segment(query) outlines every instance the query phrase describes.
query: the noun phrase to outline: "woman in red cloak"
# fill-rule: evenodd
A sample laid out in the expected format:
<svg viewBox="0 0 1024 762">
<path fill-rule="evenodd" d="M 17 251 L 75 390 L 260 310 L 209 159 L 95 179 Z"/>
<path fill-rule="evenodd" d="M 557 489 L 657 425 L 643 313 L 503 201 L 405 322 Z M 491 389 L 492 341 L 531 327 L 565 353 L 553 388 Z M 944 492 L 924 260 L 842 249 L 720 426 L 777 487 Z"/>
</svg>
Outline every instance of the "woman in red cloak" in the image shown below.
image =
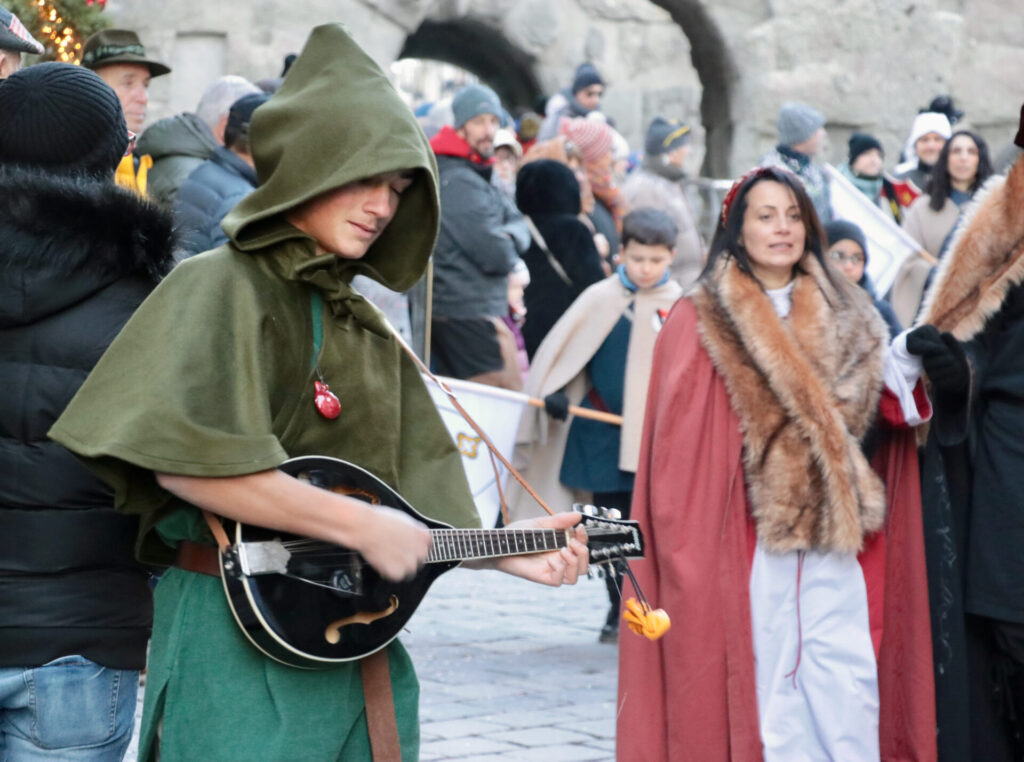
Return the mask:
<svg viewBox="0 0 1024 762">
<path fill-rule="evenodd" d="M 823 262 L 821 225 L 799 180 L 784 170 L 761 167 L 738 180 L 726 198 L 705 271 L 692 295 L 676 304 L 659 337 L 652 371 L 633 510 L 647 537 L 646 560 L 635 564 L 636 575 L 650 600 L 670 613 L 674 627 L 657 643 L 630 637 L 621 640 L 617 752 L 620 762 L 788 760 L 932 760 L 936 756 L 933 685 L 916 447 L 910 427 L 931 415 L 919 381 L 920 363 L 906 352 L 903 333 L 889 346 L 885 326 L 868 298 Z"/>
</svg>

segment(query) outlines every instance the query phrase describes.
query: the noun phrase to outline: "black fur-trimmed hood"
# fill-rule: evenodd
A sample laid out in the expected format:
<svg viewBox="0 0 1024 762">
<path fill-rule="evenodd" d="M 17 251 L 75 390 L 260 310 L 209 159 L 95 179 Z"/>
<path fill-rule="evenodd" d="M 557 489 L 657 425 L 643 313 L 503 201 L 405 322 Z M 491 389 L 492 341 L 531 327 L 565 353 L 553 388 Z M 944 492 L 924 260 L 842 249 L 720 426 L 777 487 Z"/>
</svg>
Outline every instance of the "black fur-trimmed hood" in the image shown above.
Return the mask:
<svg viewBox="0 0 1024 762">
<path fill-rule="evenodd" d="M 20 168 L 0 167 L 0 326 L 24 324 L 57 312 L 126 276 L 139 276 L 156 284 L 174 265 L 173 221 L 169 213 L 112 183 L 85 177 L 65 176 Z"/>
</svg>

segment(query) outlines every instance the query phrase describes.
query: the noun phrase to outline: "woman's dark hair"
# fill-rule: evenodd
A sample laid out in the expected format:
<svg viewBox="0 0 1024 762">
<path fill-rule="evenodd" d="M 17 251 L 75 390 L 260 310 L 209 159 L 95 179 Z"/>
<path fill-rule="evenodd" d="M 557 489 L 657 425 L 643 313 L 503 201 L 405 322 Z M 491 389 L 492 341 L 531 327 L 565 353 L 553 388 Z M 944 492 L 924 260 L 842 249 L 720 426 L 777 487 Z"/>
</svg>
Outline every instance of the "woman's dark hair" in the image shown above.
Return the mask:
<svg viewBox="0 0 1024 762">
<path fill-rule="evenodd" d="M 993 173 L 993 169 L 989 149 L 985 140 L 979 134 L 966 130 L 961 130 L 953 133 L 944 145 L 932 170 L 926 185 L 926 192 L 930 195 L 929 206 L 933 211 L 940 211 L 951 194 L 952 185 L 948 169 L 948 162 L 951 144 L 959 136 L 967 136 L 974 142 L 978 150 L 978 165 L 975 178 L 970 187 L 969 193 L 972 197 L 976 191 Z"/>
<path fill-rule="evenodd" d="M 730 257 L 734 258 L 740 270 L 756 279 L 751 268 L 748 252 L 740 242 L 749 192 L 758 183 L 766 181 L 778 182 L 791 190 L 795 197 L 805 229 L 805 251 L 811 253 L 818 261 L 830 282 L 835 284 L 830 267 L 825 264 L 824 247 L 825 236 L 814 206 L 801 181 L 789 171 L 773 167 L 762 167 L 749 175 L 740 185 L 729 206 L 724 224 L 721 215 L 710 248 L 706 265 L 701 275 L 701 279 L 709 277 L 720 259 Z"/>
<path fill-rule="evenodd" d="M 671 249 L 675 248 L 678 232 L 677 226 L 664 211 L 651 207 L 642 207 L 629 212 L 623 219 L 622 225 L 621 244 L 624 248 L 632 240 L 636 240 L 638 243 L 651 246 L 660 245 Z"/>
</svg>

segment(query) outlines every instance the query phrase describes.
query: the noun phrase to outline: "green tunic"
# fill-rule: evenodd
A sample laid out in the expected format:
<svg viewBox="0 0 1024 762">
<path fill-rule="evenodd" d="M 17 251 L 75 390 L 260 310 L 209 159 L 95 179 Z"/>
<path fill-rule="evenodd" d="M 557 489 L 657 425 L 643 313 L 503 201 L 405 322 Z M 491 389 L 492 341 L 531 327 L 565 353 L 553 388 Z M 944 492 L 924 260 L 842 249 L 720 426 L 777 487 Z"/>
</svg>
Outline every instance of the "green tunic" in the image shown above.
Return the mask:
<svg viewBox="0 0 1024 762">
<path fill-rule="evenodd" d="M 278 95 L 257 111 L 251 133 L 261 186 L 225 222 L 230 244 L 181 263 L 133 316 L 50 432 L 114 487 L 117 509 L 143 515 L 138 556 L 151 563 L 170 564 L 177 540 L 212 542 L 198 510 L 159 488 L 153 472 L 212 477 L 241 475 L 274 468 L 290 457 L 319 453 L 355 462 L 389 483 L 423 513 L 456 525 L 473 526 L 477 520 L 458 454 L 415 367 L 388 331 L 379 312 L 348 285 L 358 271 L 394 288 L 408 288 L 424 269 L 437 228 L 436 168 L 422 132 L 379 70 L 337 25 L 317 27 Z M 305 760 L 370 759 L 358 663 L 315 673 L 280 665 L 255 650 L 236 628 L 218 579 L 171 568 L 158 586 L 139 759 L 152 759 L 157 723 L 161 723 L 161 760 Z M 418 169 L 393 221 L 360 262 L 316 255 L 315 242 L 284 221 L 281 213 L 319 193 L 382 171 Z M 404 758 L 418 758 L 418 687 L 408 656 L 397 640 L 388 650 Z M 343 404 L 340 418 L 324 420 L 313 405 L 313 383 L 319 371 Z M 323 297 L 321 351 L 315 357 L 313 292 Z M 367 124 L 387 137 L 374 143 Z"/>
</svg>

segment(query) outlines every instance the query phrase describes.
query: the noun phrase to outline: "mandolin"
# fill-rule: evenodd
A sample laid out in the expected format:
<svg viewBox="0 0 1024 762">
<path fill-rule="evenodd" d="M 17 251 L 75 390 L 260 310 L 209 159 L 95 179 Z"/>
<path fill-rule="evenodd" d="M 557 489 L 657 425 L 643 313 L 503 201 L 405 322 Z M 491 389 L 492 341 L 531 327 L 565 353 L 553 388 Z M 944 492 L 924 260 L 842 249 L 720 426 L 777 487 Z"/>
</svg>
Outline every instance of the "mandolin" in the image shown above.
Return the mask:
<svg viewBox="0 0 1024 762">
<path fill-rule="evenodd" d="M 372 474 L 350 463 L 329 457 L 309 456 L 288 460 L 280 470 L 307 483 L 377 505 L 384 505 L 404 511 L 427 526 L 433 539 L 426 562 L 413 578 L 394 583 L 379 576 L 358 552 L 327 542 L 237 523 L 233 543 L 220 553 L 221 576 L 229 605 L 242 632 L 257 648 L 272 659 L 298 668 L 319 669 L 362 658 L 384 647 L 400 633 L 437 577 L 467 560 L 528 554 L 564 548 L 573 530 L 543 529 L 457 529 L 418 514 L 400 495 Z M 591 506 L 573 506 L 583 514 L 581 522 L 587 531 L 590 564 L 603 565 L 616 574 L 616 564 L 643 556 L 643 538 L 636 522 L 620 520 L 611 512 Z"/>
</svg>

